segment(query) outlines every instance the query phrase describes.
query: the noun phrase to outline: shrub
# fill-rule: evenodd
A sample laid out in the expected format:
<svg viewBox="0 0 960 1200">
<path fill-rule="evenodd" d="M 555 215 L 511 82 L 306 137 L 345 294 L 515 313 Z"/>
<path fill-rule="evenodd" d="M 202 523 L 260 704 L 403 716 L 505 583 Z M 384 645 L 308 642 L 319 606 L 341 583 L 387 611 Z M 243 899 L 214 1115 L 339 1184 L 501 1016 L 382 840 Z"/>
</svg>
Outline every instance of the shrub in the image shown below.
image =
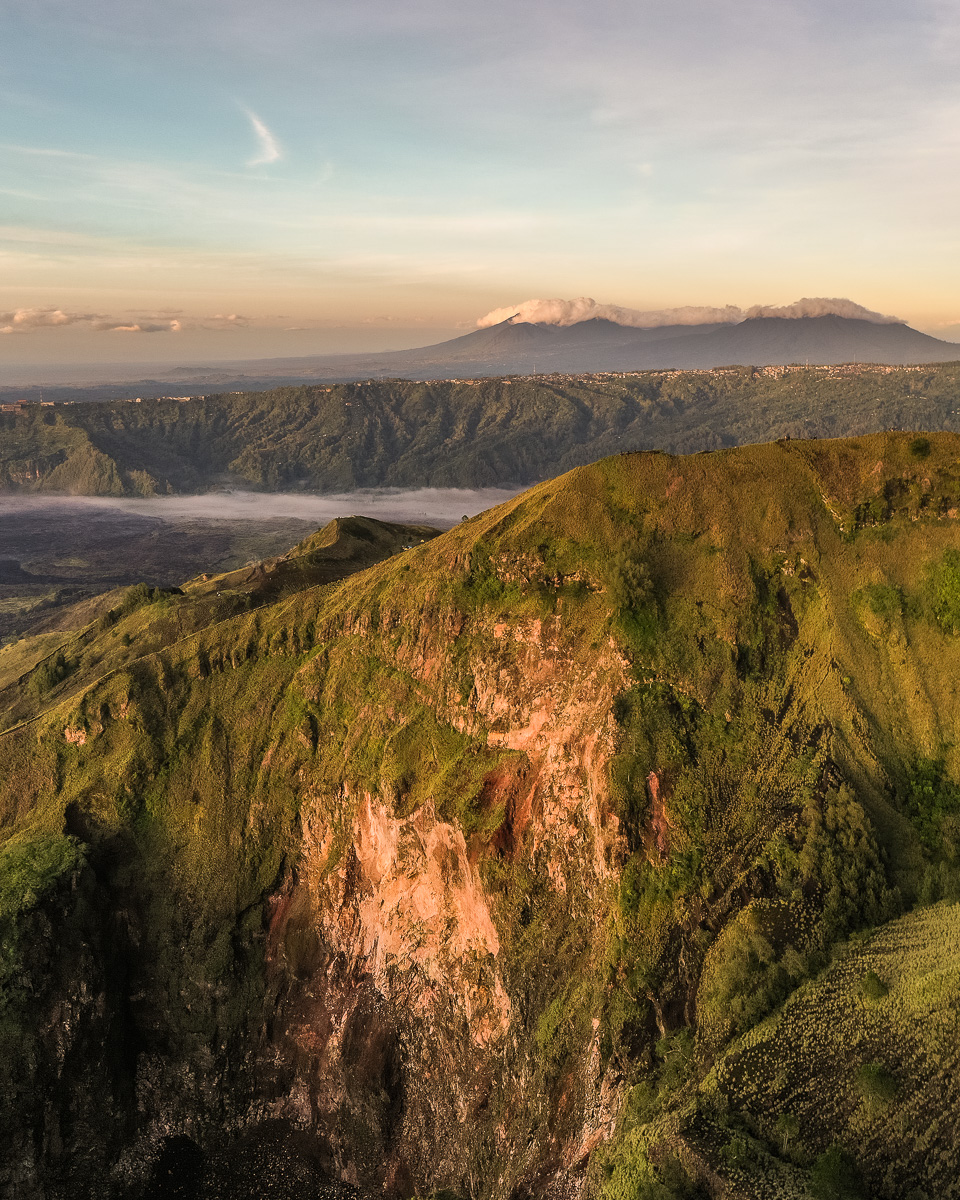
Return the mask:
<svg viewBox="0 0 960 1200">
<path fill-rule="evenodd" d="M 924 590 L 924 597 L 928 611 L 934 620 L 945 632 L 954 634 L 960 631 L 960 550 L 948 549 L 940 560 L 928 567 Z"/>
<path fill-rule="evenodd" d="M 617 554 L 612 560 L 606 572 L 605 583 L 611 606 L 622 634 L 640 650 L 649 646 L 656 634 L 658 613 L 652 578 L 646 563 L 637 550 Z"/>
<path fill-rule="evenodd" d="M 143 582 L 131 587 L 125 592 L 119 608 L 115 613 L 120 616 L 125 616 L 144 606 L 152 604 L 164 604 L 170 602 L 171 597 L 182 594 L 179 588 L 152 588 Z"/>
<path fill-rule="evenodd" d="M 953 817 L 960 815 L 960 787 L 946 776 L 944 764 L 939 760 L 920 758 L 915 761 L 906 802 L 906 812 L 917 831 L 925 847 L 930 851 L 942 853 L 954 849 L 953 845 L 945 844 L 945 828 Z"/>
<path fill-rule="evenodd" d="M 61 649 L 35 668 L 31 682 L 34 693 L 39 698 L 46 695 L 69 675 L 76 667 L 76 662 L 66 658 Z"/>
<path fill-rule="evenodd" d="M 884 1110 L 896 1097 L 898 1089 L 897 1081 L 881 1063 L 869 1062 L 862 1065 L 857 1075 L 857 1085 L 860 1095 L 872 1110 Z"/>
<path fill-rule="evenodd" d="M 866 1194 L 859 1171 L 854 1161 L 839 1145 L 836 1144 L 818 1158 L 811 1171 L 810 1178 L 810 1194 L 817 1200 L 866 1200 Z"/>
<path fill-rule="evenodd" d="M 870 609 L 875 615 L 888 620 L 900 612 L 902 607 L 902 598 L 899 589 L 888 584 L 882 583 L 874 583 L 866 586 L 863 590 L 863 595 Z"/>
<path fill-rule="evenodd" d="M 799 1134 L 800 1128 L 797 1118 L 791 1113 L 784 1112 L 778 1118 L 775 1125 L 775 1129 L 781 1143 L 782 1150 L 785 1154 L 789 1145 Z"/>
<path fill-rule="evenodd" d="M 860 984 L 860 992 L 865 999 L 876 1002 L 886 996 L 889 991 L 888 987 L 872 969 L 862 977 Z"/>
</svg>

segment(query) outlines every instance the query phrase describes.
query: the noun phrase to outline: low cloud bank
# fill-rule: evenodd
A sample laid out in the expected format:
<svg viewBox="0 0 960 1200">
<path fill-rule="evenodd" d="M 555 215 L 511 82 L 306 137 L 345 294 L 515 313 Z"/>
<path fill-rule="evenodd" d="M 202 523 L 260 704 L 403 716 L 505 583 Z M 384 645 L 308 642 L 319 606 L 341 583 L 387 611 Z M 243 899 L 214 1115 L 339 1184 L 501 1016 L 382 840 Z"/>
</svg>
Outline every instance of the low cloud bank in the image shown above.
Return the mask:
<svg viewBox="0 0 960 1200">
<path fill-rule="evenodd" d="M 64 509 L 104 514 L 115 512 L 158 519 L 177 524 L 199 521 L 255 521 L 298 520 L 318 528 L 337 517 L 363 515 L 386 521 L 427 525 L 444 528 L 515 497 L 520 489 L 496 488 L 468 489 L 446 488 L 399 489 L 385 488 L 334 494 L 260 493 L 234 491 L 149 499 L 51 496 L 0 496 L 0 518 L 28 512 L 53 514 Z"/>
<path fill-rule="evenodd" d="M 247 327 L 252 323 L 250 318 L 237 313 L 223 314 L 219 313 L 205 319 L 198 319 L 188 323 L 179 317 L 163 311 L 143 314 L 133 313 L 126 317 L 118 317 L 102 313 L 71 312 L 58 308 L 20 308 L 15 310 L 0 311 L 0 334 L 28 334 L 38 331 L 80 326 L 96 332 L 121 333 L 179 333 L 186 328 L 219 331 Z"/>
<path fill-rule="evenodd" d="M 494 309 L 477 321 L 477 328 L 486 328 L 508 321 L 512 323 L 539 323 L 568 326 L 594 319 L 604 319 L 627 327 L 654 328 L 672 325 L 694 325 L 718 323 L 737 324 L 747 319 L 769 317 L 790 318 L 817 317 L 829 315 L 860 319 L 882 324 L 903 323 L 901 318 L 880 314 L 845 298 L 805 298 L 786 306 L 755 306 L 747 310 L 731 305 L 722 307 L 690 306 L 659 310 L 645 311 L 598 303 L 590 297 L 580 297 L 572 300 L 554 299 L 531 299 L 515 305 Z"/>
</svg>

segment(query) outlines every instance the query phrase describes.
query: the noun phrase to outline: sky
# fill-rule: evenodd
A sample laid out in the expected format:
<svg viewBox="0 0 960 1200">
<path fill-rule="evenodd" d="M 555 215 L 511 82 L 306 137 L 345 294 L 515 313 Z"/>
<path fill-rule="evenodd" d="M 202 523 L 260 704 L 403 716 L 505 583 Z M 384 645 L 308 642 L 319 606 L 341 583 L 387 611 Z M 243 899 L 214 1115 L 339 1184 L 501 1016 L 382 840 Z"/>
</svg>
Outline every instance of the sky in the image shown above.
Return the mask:
<svg viewBox="0 0 960 1200">
<path fill-rule="evenodd" d="M 467 332 L 489 311 L 535 298 L 576 298 L 645 311 L 677 306 L 786 305 L 802 297 L 844 297 L 952 341 L 960 338 L 960 5 L 951 0 L 577 0 L 270 0 L 0 0 L 0 360 L 0 364 L 234 359 L 418 346 Z"/>
</svg>

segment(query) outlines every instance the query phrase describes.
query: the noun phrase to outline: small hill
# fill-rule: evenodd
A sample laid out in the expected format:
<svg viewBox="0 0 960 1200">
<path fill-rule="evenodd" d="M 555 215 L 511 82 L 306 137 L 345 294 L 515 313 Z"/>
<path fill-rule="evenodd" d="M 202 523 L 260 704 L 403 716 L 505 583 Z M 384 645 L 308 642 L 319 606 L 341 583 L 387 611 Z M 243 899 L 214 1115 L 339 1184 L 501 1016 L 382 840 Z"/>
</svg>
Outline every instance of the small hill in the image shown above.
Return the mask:
<svg viewBox="0 0 960 1200">
<path fill-rule="evenodd" d="M 282 556 L 266 559 L 226 573 L 207 573 L 183 583 L 182 588 L 153 588 L 144 584 L 114 590 L 62 607 L 37 624 L 30 634 L 0 650 L 0 729 L 29 719 L 45 703 L 48 693 L 81 688 L 107 671 L 116 670 L 237 613 L 273 603 L 287 595 L 332 584 L 404 550 L 421 545 L 439 535 L 439 531 L 428 526 L 387 523 L 366 517 L 337 518 Z"/>
</svg>

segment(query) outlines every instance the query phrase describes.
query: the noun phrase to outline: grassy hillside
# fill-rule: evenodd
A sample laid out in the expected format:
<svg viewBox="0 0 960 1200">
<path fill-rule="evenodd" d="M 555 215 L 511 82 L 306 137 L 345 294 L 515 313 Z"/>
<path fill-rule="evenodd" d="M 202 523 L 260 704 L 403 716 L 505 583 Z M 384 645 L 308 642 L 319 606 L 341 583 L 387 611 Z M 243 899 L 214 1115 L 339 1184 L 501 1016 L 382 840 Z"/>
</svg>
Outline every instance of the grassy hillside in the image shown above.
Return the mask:
<svg viewBox="0 0 960 1200">
<path fill-rule="evenodd" d="M 57 612 L 54 629 L 22 638 L 0 649 L 0 728 L 24 721 L 57 698 L 78 692 L 97 679 L 236 614 L 273 603 L 284 596 L 337 581 L 397 553 L 437 537 L 438 531 L 428 526 L 391 524 L 364 517 L 337 518 L 283 555 L 225 573 L 205 574 L 185 582 L 182 588 L 162 589 L 140 585 L 112 591 Z"/>
<path fill-rule="evenodd" d="M 862 1193 L 953 1195 L 957 1187 L 954 1128 L 960 1097 L 957 1085 L 957 1006 L 960 999 L 960 908 L 943 902 L 910 914 L 838 949 L 832 966 L 793 995 L 780 1013 L 744 1037 L 720 1060 L 705 1087 L 705 1093 L 744 1117 L 756 1134 L 786 1151 L 792 1161 L 805 1166 L 828 1155 L 839 1144 L 860 1167 Z"/>
<path fill-rule="evenodd" d="M 955 744 L 960 673 L 960 436 L 886 434 L 845 441 L 789 442 L 700 455 L 624 454 L 572 472 L 336 585 L 295 573 L 326 548 L 309 542 L 275 580 L 196 581 L 179 595 L 138 594 L 67 640 L 3 692 L 8 728 L 0 737 L 0 811 L 4 832 L 2 1061 L 32 1064 L 2 1083 L 21 1159 L 57 1094 L 62 1155 L 44 1150 L 50 1173 L 87 1145 L 91 1173 L 112 1178 L 150 1119 L 184 1131 L 212 1152 L 224 1131 L 309 1092 L 313 1132 L 357 1181 L 401 1197 L 443 1188 L 458 1196 L 538 1196 L 559 1185 L 611 1200 L 679 1196 L 850 1195 L 945 1195 L 958 1166 L 938 1101 L 953 1106 L 945 1083 L 960 876 L 960 751 Z M 454 830 L 469 863 L 494 922 L 497 949 L 457 974 L 479 1034 L 464 1035 L 454 998 L 420 1016 L 446 986 L 416 949 L 384 966 L 360 1026 L 341 1042 L 316 1040 L 382 969 L 350 940 L 351 896 L 371 853 L 359 839 L 377 805 L 402 854 L 436 827 Z M 57 1057 L 52 1040 L 70 970 L 96 1004 L 73 999 L 70 1052 Z M 96 1088 L 105 1098 L 93 1123 L 77 1131 L 76 1099 Z M 87 954 L 61 955 L 61 936 Z M 498 1011 L 509 1034 L 489 1033 Z"/>
<path fill-rule="evenodd" d="M 308 489 L 335 491 L 371 486 L 478 486 L 533 482 L 618 451 L 656 449 L 684 453 L 782 438 L 849 436 L 897 428 L 940 430 L 960 429 L 960 377 L 956 363 L 917 368 L 856 367 L 647 372 L 624 376 L 559 376 L 419 383 L 401 380 L 277 389 L 269 392 L 212 396 L 187 402 L 97 403 L 0 415 L 0 489 L 108 495 L 147 495 L 204 490 L 227 481 L 263 490 Z"/>
</svg>

